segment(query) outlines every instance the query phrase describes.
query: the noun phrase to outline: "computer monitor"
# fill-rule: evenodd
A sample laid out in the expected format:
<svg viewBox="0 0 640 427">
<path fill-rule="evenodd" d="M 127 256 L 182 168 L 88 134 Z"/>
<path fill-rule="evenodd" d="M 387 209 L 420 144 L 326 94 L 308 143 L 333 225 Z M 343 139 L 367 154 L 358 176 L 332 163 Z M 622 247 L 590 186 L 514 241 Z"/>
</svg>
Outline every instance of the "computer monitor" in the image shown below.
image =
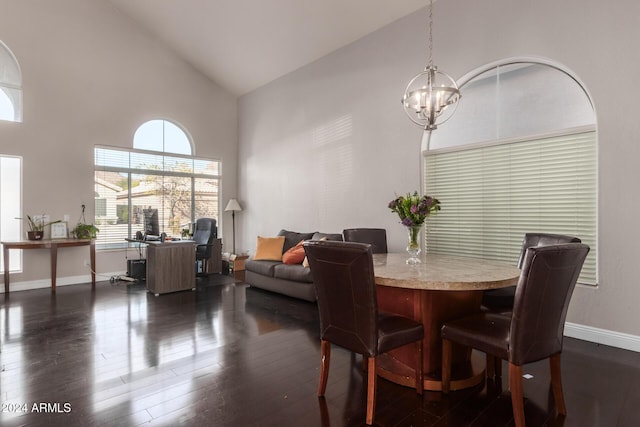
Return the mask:
<svg viewBox="0 0 640 427">
<path fill-rule="evenodd" d="M 147 209 L 143 209 L 144 223 L 144 229 L 145 235 L 160 236 L 159 222 L 158 209 L 149 208 Z"/>
</svg>

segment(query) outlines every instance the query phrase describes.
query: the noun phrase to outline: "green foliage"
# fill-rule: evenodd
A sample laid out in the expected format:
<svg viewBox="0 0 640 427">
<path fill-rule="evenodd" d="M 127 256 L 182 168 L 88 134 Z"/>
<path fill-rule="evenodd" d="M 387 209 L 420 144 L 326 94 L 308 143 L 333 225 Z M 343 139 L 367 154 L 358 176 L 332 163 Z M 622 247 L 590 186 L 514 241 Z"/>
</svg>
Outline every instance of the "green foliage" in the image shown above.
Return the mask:
<svg viewBox="0 0 640 427">
<path fill-rule="evenodd" d="M 35 220 L 32 216 L 28 215 L 26 221 L 29 228 L 29 231 L 43 231 L 46 226 L 50 226 L 52 224 L 58 223 L 62 221 L 60 220 L 59 220 L 47 223 L 41 220 Z"/>
<path fill-rule="evenodd" d="M 92 224 L 86 224 L 80 223 L 72 230 L 72 234 L 79 239 L 94 239 L 97 237 L 97 233 L 100 230 Z"/>
</svg>

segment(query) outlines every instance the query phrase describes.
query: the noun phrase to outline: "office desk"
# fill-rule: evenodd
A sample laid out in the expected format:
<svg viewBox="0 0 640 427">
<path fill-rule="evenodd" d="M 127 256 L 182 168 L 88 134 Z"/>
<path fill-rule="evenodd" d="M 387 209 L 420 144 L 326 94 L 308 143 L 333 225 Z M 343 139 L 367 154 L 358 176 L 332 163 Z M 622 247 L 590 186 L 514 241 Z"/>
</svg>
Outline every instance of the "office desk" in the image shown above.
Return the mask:
<svg viewBox="0 0 640 427">
<path fill-rule="evenodd" d="M 49 249 L 50 253 L 51 271 L 51 283 L 52 293 L 56 293 L 57 256 L 58 248 L 82 246 L 89 246 L 91 271 L 91 280 L 92 286 L 95 286 L 95 240 L 85 239 L 57 239 L 53 240 L 41 240 L 33 241 L 29 240 L 11 241 L 4 241 L 0 242 L 3 246 L 4 274 L 5 295 L 9 294 L 10 273 L 9 272 L 9 249 Z"/>
<path fill-rule="evenodd" d="M 146 241 L 147 246 L 146 279 L 146 284 L 147 290 L 157 296 L 162 293 L 174 292 L 185 290 L 195 289 L 195 243 L 192 241 L 167 241 L 163 242 L 153 241 Z"/>
<path fill-rule="evenodd" d="M 480 310 L 483 290 L 511 286 L 517 283 L 520 272 L 517 267 L 480 259 L 430 254 L 421 257 L 423 263 L 413 266 L 405 264 L 408 254 L 390 253 L 388 254 L 374 254 L 374 271 L 377 287 L 378 305 L 381 310 L 403 315 L 422 322 L 425 330 L 423 363 L 423 384 L 425 390 L 441 390 L 440 376 L 441 362 L 441 343 L 440 328 L 444 322 Z M 412 347 L 402 347 L 382 356 L 380 360 L 379 375 L 389 380 L 406 386 L 415 387 L 415 357 Z M 471 387 L 482 381 L 484 374 L 484 368 L 473 365 L 470 351 L 462 347 L 456 347 L 453 361 L 456 371 L 452 376 L 452 389 Z"/>
</svg>

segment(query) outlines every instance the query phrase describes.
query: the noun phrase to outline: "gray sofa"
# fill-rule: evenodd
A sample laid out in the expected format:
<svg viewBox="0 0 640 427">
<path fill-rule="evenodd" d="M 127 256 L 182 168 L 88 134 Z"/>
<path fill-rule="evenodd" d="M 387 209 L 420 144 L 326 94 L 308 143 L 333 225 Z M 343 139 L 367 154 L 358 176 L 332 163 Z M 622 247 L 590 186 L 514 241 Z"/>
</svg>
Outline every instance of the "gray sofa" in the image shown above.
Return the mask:
<svg viewBox="0 0 640 427">
<path fill-rule="evenodd" d="M 300 264 L 289 265 L 278 261 L 255 260 L 251 257 L 245 262 L 245 282 L 254 287 L 263 289 L 312 302 L 316 301 L 316 296 L 310 269 Z M 283 249 L 283 254 L 302 240 L 318 240 L 322 239 L 343 241 L 342 234 L 321 233 L 317 232 L 301 233 L 282 229 L 277 235 L 286 237 Z"/>
</svg>

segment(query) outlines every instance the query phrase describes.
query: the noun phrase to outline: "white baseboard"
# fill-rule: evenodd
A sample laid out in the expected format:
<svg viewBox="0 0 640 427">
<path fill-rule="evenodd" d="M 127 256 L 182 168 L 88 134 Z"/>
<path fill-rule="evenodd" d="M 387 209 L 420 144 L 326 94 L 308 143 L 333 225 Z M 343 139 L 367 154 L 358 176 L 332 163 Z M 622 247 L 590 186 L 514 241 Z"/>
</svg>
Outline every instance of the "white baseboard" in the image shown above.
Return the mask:
<svg viewBox="0 0 640 427">
<path fill-rule="evenodd" d="M 640 336 L 602 329 L 573 323 L 566 322 L 564 330 L 564 335 L 570 337 L 601 344 L 633 351 L 640 352 Z"/>
<path fill-rule="evenodd" d="M 10 281 L 10 292 L 47 288 L 51 288 L 51 281 L 48 277 L 47 279 L 41 279 L 29 281 Z M 57 277 L 56 282 L 56 287 L 89 283 L 91 282 L 91 274 L 84 275 L 63 277 Z M 115 272 L 113 273 L 99 273 L 96 277 L 96 281 L 108 281 L 111 276 L 126 275 L 124 272 Z M 4 286 L 0 284 L 0 293 L 4 293 Z"/>
</svg>

